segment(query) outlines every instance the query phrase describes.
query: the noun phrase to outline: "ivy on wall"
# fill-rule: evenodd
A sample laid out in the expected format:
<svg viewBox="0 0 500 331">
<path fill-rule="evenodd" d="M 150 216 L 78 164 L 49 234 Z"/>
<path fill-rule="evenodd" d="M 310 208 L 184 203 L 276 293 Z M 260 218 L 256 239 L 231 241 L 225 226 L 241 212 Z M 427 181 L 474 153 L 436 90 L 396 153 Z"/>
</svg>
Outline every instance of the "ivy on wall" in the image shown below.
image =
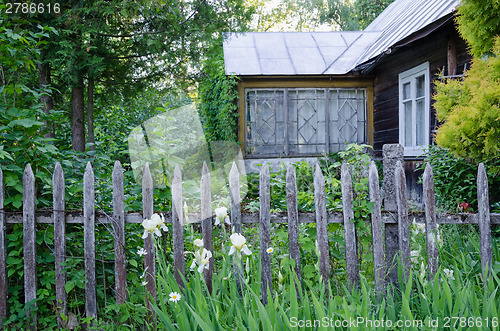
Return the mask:
<svg viewBox="0 0 500 331">
<path fill-rule="evenodd" d="M 238 77 L 225 74 L 223 58 L 220 56 L 214 60 L 208 61 L 205 72 L 205 78 L 200 82 L 199 91 L 199 103 L 198 107 L 205 133 L 207 141 L 237 141 L 237 130 L 238 108 L 237 104 L 238 96 L 237 89 Z"/>
</svg>

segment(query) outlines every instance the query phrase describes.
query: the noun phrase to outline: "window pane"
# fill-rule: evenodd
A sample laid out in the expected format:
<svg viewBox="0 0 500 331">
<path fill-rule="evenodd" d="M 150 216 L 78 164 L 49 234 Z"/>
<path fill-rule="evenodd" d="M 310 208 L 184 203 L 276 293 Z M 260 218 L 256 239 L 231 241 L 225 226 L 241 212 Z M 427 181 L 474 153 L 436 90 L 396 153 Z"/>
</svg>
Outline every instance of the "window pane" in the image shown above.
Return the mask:
<svg viewBox="0 0 500 331">
<path fill-rule="evenodd" d="M 404 131 L 405 141 L 404 145 L 407 146 L 413 146 L 412 137 L 412 101 L 404 103 L 405 119 Z"/>
<path fill-rule="evenodd" d="M 283 153 L 284 123 L 284 91 L 274 90 L 254 90 L 247 92 L 247 127 L 246 132 L 247 154 L 255 154 L 259 153 L 266 154 L 275 154 L 279 155 Z"/>
<path fill-rule="evenodd" d="M 419 146 L 424 145 L 425 141 L 425 120 L 424 105 L 424 101 L 423 99 L 416 101 L 416 145 Z"/>
<path fill-rule="evenodd" d="M 407 100 L 411 98 L 411 86 L 409 82 L 404 84 L 403 85 L 403 100 Z"/>
<path fill-rule="evenodd" d="M 425 76 L 423 75 L 416 77 L 416 98 L 423 97 L 425 94 Z"/>
</svg>

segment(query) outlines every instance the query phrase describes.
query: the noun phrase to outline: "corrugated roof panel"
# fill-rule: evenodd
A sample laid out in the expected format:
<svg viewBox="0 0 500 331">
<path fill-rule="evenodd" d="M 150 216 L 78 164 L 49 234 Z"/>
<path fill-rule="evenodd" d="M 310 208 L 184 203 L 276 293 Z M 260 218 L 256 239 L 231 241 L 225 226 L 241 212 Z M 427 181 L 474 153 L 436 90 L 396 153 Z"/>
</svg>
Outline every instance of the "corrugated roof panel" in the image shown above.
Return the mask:
<svg viewBox="0 0 500 331">
<path fill-rule="evenodd" d="M 459 0 L 396 0 L 389 6 L 362 32 L 284 32 L 252 33 L 232 35 L 224 43 L 224 55 L 227 74 L 234 73 L 241 75 L 292 75 L 315 74 L 346 74 L 357 66 L 376 57 L 398 42 L 454 11 L 459 4 Z"/>
<path fill-rule="evenodd" d="M 382 35 L 365 53 L 357 62 L 360 64 L 374 58 L 384 52 L 393 45 L 417 31 L 445 16 L 453 12 L 459 4 L 459 0 L 396 0 L 383 11 L 365 30 L 366 32 L 371 31 L 381 31 Z"/>
</svg>

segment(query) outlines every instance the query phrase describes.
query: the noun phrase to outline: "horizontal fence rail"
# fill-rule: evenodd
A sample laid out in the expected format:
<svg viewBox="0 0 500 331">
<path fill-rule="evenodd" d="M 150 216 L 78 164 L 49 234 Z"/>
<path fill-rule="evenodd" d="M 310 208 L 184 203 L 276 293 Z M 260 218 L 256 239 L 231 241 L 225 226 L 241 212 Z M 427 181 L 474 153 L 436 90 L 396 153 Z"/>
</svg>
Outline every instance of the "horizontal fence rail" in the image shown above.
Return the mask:
<svg viewBox="0 0 500 331">
<path fill-rule="evenodd" d="M 5 225 L 23 223 L 24 257 L 24 289 L 26 302 L 36 299 L 37 282 L 36 275 L 36 223 L 54 224 L 55 286 L 58 305 L 57 311 L 58 325 L 63 325 L 62 314 L 66 314 L 68 304 L 65 289 L 67 278 L 62 266 L 66 260 L 66 224 L 84 224 L 85 304 L 87 317 L 94 317 L 98 315 L 95 268 L 95 229 L 97 224 L 112 224 L 115 254 L 115 281 L 116 303 L 124 303 L 127 299 L 125 243 L 125 223 L 139 223 L 153 215 L 153 183 L 149 167 L 145 167 L 142 183 L 143 212 L 124 213 L 123 170 L 118 160 L 113 168 L 113 212 L 109 214 L 95 210 L 94 174 L 90 162 L 86 166 L 83 182 L 83 211 L 65 211 L 64 192 L 64 174 L 58 162 L 53 173 L 53 211 L 36 211 L 34 177 L 30 164 L 26 166 L 23 178 L 23 212 L 7 212 L 3 210 L 4 196 L 3 174 L 0 168 L 0 318 L 7 318 L 6 235 Z M 479 224 L 481 265 L 486 281 L 491 271 L 491 225 L 500 225 L 500 214 L 490 214 L 486 173 L 482 163 L 478 169 L 478 214 L 436 214 L 432 168 L 428 164 L 423 175 L 425 212 L 408 212 L 406 201 L 406 188 L 402 160 L 401 148 L 395 145 L 391 158 L 384 158 L 384 185 L 385 199 L 382 199 L 377 170 L 373 161 L 368 170 L 370 200 L 375 204 L 371 216 L 375 284 L 378 294 L 383 295 L 386 282 L 397 282 L 393 272 L 395 256 L 401 258 L 408 278 L 411 261 L 409 248 L 410 238 L 409 226 L 413 222 L 426 224 L 429 279 L 438 271 L 439 260 L 436 236 L 437 224 Z M 240 233 L 243 224 L 259 224 L 261 257 L 262 300 L 264 304 L 268 302 L 268 292 L 273 296 L 271 265 L 272 256 L 265 251 L 271 246 L 270 223 L 288 224 L 290 257 L 295 261 L 295 271 L 301 283 L 300 248 L 298 238 L 300 223 L 316 223 L 319 257 L 319 271 L 323 282 L 328 283 L 331 277 L 327 224 L 332 223 L 343 224 L 347 278 L 352 287 L 359 285 L 359 263 L 352 205 L 353 190 L 349 165 L 343 163 L 341 174 L 343 212 L 330 212 L 326 211 L 325 181 L 320 168 L 316 166 L 314 173 L 315 212 L 299 212 L 297 206 L 297 189 L 295 169 L 291 164 L 287 169 L 286 184 L 287 212 L 270 213 L 270 180 L 269 165 L 263 164 L 259 180 L 260 212 L 249 213 L 241 211 L 239 173 L 235 163 L 229 175 L 230 211 L 232 226 L 235 232 Z M 174 271 L 176 281 L 183 287 L 182 279 L 185 273 L 183 225 L 186 217 L 182 211 L 182 173 L 177 165 L 172 182 L 172 212 L 163 213 L 165 221 L 172 224 Z M 194 224 L 201 224 L 204 248 L 213 252 L 212 230 L 214 218 L 211 204 L 210 171 L 205 163 L 202 170 L 200 213 L 190 213 L 187 218 Z M 144 240 L 146 280 L 148 319 L 153 323 L 156 318 L 153 307 L 156 297 L 156 284 L 155 249 L 152 236 L 148 235 Z M 233 269 L 238 289 L 244 291 L 241 272 L 242 266 L 239 261 L 234 260 Z M 208 290 L 212 292 L 213 258 L 204 272 Z M 36 313 L 28 312 L 29 316 L 36 328 Z"/>
</svg>

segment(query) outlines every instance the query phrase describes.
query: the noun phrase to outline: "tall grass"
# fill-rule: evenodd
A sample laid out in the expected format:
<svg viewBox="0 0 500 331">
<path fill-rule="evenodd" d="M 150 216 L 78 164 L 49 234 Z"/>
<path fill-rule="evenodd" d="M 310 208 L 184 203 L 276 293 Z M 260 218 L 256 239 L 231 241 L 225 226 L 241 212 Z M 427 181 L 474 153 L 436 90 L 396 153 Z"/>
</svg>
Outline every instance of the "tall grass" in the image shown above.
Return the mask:
<svg viewBox="0 0 500 331">
<path fill-rule="evenodd" d="M 282 278 L 274 274 L 273 294 L 269 289 L 269 303 L 264 306 L 261 301 L 260 284 L 260 254 L 256 248 L 244 266 L 244 290 L 240 293 L 237 288 L 232 273 L 232 258 L 223 256 L 219 258 L 213 280 L 213 292 L 209 295 L 203 276 L 194 271 L 186 274 L 185 289 L 179 288 L 174 278 L 172 267 L 160 257 L 157 282 L 158 294 L 156 309 L 159 323 L 150 329 L 169 330 L 324 330 L 332 329 L 367 330 L 499 330 L 500 297 L 499 292 L 500 255 L 495 241 L 494 246 L 493 275 L 485 286 L 481 274 L 477 239 L 474 235 L 464 240 L 457 231 L 446 230 L 448 244 L 443 245 L 440 254 L 440 270 L 430 281 L 424 266 L 414 264 L 408 281 L 403 281 L 404 274 L 399 270 L 400 280 L 399 285 L 389 285 L 385 294 L 377 295 L 373 283 L 362 277 L 360 287 L 352 289 L 345 287 L 333 291 L 330 286 L 327 292 L 319 277 L 316 281 L 306 280 L 301 285 L 292 271 L 291 263 L 282 269 Z M 179 292 L 183 298 L 177 302 L 168 301 L 170 292 Z"/>
</svg>

